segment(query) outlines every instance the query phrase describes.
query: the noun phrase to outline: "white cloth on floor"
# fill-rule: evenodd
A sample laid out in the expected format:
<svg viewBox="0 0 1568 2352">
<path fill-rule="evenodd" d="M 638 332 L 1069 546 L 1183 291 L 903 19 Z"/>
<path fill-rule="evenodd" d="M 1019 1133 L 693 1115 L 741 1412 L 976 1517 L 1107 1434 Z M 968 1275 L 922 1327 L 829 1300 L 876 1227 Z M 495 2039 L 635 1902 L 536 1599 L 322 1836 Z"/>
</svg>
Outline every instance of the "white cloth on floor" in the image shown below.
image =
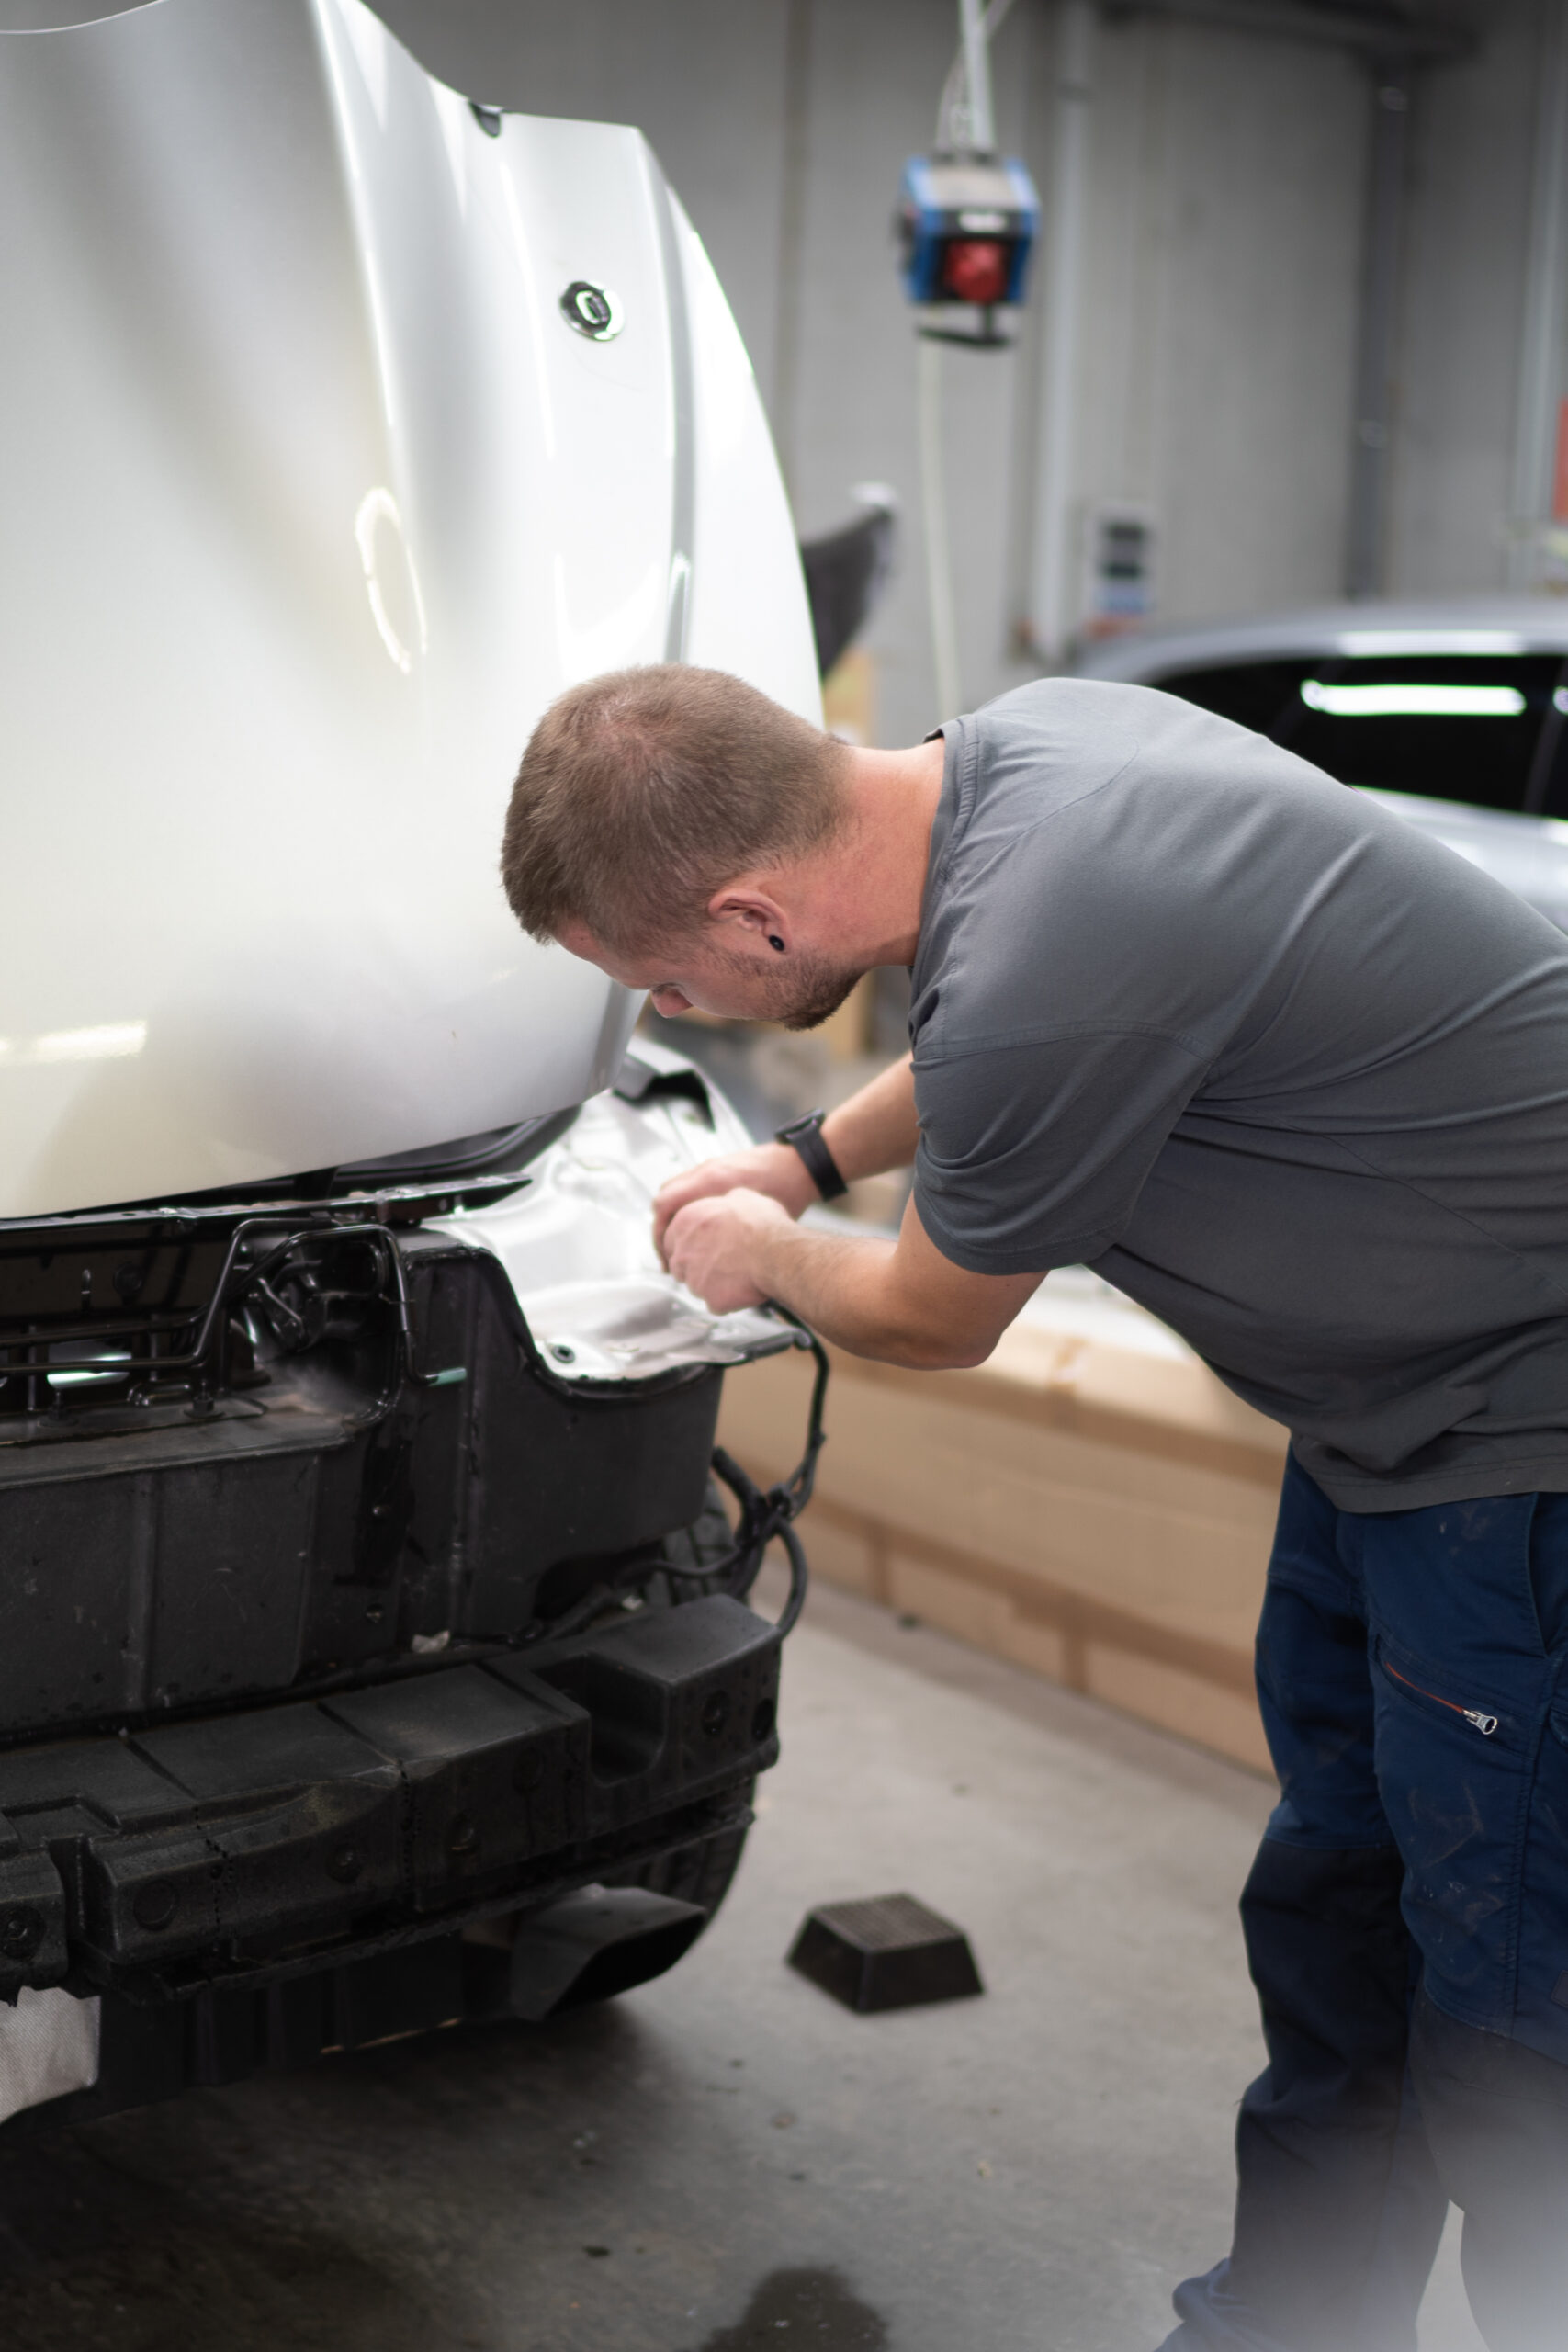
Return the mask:
<svg viewBox="0 0 1568 2352">
<path fill-rule="evenodd" d="M 81 2000 L 60 1989 L 22 1989 L 14 2008 L 0 2002 L 0 2120 L 46 2101 L 95 2085 L 98 2075 L 100 2006 L 97 1996 Z"/>
</svg>

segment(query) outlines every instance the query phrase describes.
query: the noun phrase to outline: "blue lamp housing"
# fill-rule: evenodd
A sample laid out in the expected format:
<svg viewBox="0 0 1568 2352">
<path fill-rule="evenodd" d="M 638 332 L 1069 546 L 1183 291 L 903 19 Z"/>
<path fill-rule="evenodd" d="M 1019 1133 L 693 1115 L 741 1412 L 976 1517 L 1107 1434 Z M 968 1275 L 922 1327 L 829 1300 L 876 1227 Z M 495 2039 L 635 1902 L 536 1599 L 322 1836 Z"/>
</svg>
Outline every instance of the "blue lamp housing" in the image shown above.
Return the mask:
<svg viewBox="0 0 1568 2352">
<path fill-rule="evenodd" d="M 917 155 L 907 162 L 902 180 L 897 220 L 901 274 L 908 300 L 919 306 L 959 303 L 983 310 L 1021 305 L 1025 299 L 1029 264 L 1040 218 L 1039 199 L 1027 168 L 1016 158 L 978 161 Z"/>
</svg>

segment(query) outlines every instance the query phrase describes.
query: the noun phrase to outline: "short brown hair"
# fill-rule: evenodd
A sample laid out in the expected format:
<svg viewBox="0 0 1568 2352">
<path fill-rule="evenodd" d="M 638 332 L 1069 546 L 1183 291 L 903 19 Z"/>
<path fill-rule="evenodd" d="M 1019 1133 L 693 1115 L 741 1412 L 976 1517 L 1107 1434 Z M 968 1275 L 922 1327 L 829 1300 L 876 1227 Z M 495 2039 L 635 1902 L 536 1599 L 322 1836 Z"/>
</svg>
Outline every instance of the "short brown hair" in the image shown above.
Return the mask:
<svg viewBox="0 0 1568 2352">
<path fill-rule="evenodd" d="M 829 839 L 842 820 L 848 754 L 842 745 L 732 674 L 669 663 L 611 673 L 568 690 L 542 717 L 527 746 L 512 794 L 502 845 L 502 874 L 510 905 L 525 931 L 551 939 L 575 920 L 611 947 L 634 947 L 694 931 L 715 892 L 741 874 L 807 854 Z"/>
</svg>

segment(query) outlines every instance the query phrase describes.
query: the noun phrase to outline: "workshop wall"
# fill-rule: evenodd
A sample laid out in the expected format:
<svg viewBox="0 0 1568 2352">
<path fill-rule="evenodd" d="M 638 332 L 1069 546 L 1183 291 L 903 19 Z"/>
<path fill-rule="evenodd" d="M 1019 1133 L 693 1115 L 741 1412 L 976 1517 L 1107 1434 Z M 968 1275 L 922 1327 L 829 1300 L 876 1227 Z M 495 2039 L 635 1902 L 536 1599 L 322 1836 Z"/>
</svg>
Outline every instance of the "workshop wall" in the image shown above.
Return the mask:
<svg viewBox="0 0 1568 2352">
<path fill-rule="evenodd" d="M 1076 627 L 1093 600 L 1089 527 L 1098 508 L 1127 505 L 1154 525 L 1157 620 L 1195 619 L 1337 596 L 1342 586 L 1373 76 L 1366 62 L 1336 46 L 1138 13 L 1100 12 L 1091 39 L 1069 467 L 1063 481 L 1041 481 L 1042 336 L 1050 316 L 1050 268 L 1043 265 L 1021 348 L 1009 355 L 944 354 L 945 447 L 965 701 L 975 703 L 1037 672 L 1043 534 L 1056 529 L 1066 623 Z M 649 133 L 708 244 L 750 348 L 805 534 L 846 517 L 856 481 L 888 481 L 904 504 L 900 573 L 872 629 L 877 741 L 908 741 L 934 722 L 919 500 L 915 344 L 896 275 L 890 220 L 904 156 L 931 144 L 937 97 L 955 40 L 953 0 L 380 0 L 380 14 L 434 72 L 494 103 L 639 122 Z M 1451 0 L 1441 13 L 1480 31 L 1475 57 L 1421 74 L 1415 94 L 1387 560 L 1389 587 L 1414 594 L 1495 587 L 1505 582 L 1541 29 L 1557 0 Z M 1052 211 L 1064 0 L 1017 0 L 994 50 L 999 136 L 1028 161 Z"/>
<path fill-rule="evenodd" d="M 1145 508 L 1154 525 L 1160 617 L 1185 617 L 1298 602 L 1333 592 L 1344 536 L 1366 77 L 1342 52 L 1191 25 L 1140 21 L 1102 26 L 1095 47 L 1074 477 L 1067 489 L 1069 562 L 1099 503 Z M 1082 616 L 1089 598 L 1080 583 L 1067 605 Z"/>
<path fill-rule="evenodd" d="M 1562 0 L 1495 0 L 1472 15 L 1483 37 L 1472 62 L 1427 74 L 1417 87 L 1413 136 L 1409 237 L 1405 260 L 1389 572 L 1394 593 L 1438 594 L 1504 586 L 1509 576 L 1508 540 L 1524 518 L 1513 516 L 1516 436 L 1535 150 L 1546 27 Z"/>
</svg>

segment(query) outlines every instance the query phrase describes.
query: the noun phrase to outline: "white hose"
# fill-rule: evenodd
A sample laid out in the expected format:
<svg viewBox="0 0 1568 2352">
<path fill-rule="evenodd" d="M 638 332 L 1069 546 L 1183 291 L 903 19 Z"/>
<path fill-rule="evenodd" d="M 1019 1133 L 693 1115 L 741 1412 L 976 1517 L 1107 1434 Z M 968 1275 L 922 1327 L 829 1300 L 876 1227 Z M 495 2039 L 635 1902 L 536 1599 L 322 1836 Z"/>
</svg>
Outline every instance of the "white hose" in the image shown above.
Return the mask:
<svg viewBox="0 0 1568 2352">
<path fill-rule="evenodd" d="M 943 346 L 931 337 L 918 337 L 918 401 L 922 515 L 937 717 L 942 720 L 959 715 L 963 707 L 957 630 L 947 526 L 942 436 L 942 376 Z"/>
<path fill-rule="evenodd" d="M 940 718 L 958 716 L 963 707 L 957 627 L 947 523 L 942 399 L 942 344 L 928 335 L 918 337 L 918 402 L 922 513 L 934 684 Z M 1014 0 L 959 0 L 961 43 L 943 86 L 938 110 L 937 151 L 990 152 L 994 142 L 987 44 L 1011 8 Z"/>
<path fill-rule="evenodd" d="M 974 135 L 973 107 L 969 97 L 966 45 L 962 40 L 943 85 L 937 114 L 935 142 L 939 153 L 971 149 L 978 143 Z M 990 0 L 978 27 L 982 43 L 987 45 L 1011 9 L 1015 0 Z M 985 103 L 987 141 L 993 134 L 989 125 L 989 97 L 987 89 Z M 962 137 L 954 111 L 961 107 L 966 112 Z"/>
</svg>

